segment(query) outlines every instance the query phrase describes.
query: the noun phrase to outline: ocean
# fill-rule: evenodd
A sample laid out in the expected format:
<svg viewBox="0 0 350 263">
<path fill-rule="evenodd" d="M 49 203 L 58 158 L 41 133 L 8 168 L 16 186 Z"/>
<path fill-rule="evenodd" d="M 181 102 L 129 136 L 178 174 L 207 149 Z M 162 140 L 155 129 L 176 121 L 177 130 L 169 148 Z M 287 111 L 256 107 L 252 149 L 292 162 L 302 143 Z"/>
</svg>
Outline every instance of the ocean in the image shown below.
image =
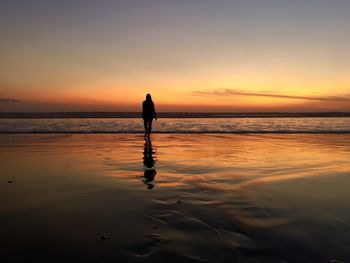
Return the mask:
<svg viewBox="0 0 350 263">
<path fill-rule="evenodd" d="M 350 133 L 350 117 L 275 117 L 271 116 L 259 117 L 227 117 L 223 117 L 183 117 L 161 118 L 153 122 L 153 133 L 231 133 L 235 134 L 248 133 L 298 133 L 321 134 L 346 134 Z M 141 118 L 120 117 L 116 118 L 93 118 L 89 117 L 79 118 L 70 117 L 66 118 L 59 117 L 17 118 L 0 118 L 0 133 L 4 134 L 19 133 L 75 133 L 79 134 L 110 133 L 143 133 L 143 122 Z"/>
</svg>

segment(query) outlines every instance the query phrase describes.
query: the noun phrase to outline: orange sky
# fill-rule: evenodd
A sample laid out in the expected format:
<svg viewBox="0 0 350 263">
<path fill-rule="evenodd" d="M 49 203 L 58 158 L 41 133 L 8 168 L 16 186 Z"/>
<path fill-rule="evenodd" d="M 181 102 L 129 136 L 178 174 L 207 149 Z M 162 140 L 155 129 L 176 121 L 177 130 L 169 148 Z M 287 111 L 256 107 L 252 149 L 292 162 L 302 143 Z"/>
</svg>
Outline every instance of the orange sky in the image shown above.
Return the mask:
<svg viewBox="0 0 350 263">
<path fill-rule="evenodd" d="M 158 1 L 131 3 L 127 1 L 112 1 L 86 2 L 78 0 L 49 4 L 42 1 L 28 0 L 22 6 L 12 1 L 4 1 L 0 13 L 0 29 L 4 37 L 1 43 L 0 80 L 0 111 L 138 111 L 146 93 L 152 93 L 158 111 L 350 111 L 350 57 L 348 29 L 350 25 L 350 3 L 339 1 L 317 1 L 312 4 L 298 1 L 293 4 L 269 0 L 270 5 L 264 5 L 257 0 L 247 2 L 209 1 L 178 3 L 174 1 Z"/>
</svg>

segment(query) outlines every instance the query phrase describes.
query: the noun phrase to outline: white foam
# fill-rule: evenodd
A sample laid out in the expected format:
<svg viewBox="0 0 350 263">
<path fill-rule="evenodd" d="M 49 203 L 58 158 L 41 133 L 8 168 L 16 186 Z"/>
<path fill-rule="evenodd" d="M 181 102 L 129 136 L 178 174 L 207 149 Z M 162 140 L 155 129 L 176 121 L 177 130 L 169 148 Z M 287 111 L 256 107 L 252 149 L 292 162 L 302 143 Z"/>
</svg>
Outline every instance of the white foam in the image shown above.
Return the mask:
<svg viewBox="0 0 350 263">
<path fill-rule="evenodd" d="M 153 133 L 306 133 L 337 134 L 350 133 L 350 117 L 326 118 L 301 118 L 295 117 L 293 118 L 192 118 L 164 118 L 153 122 Z M 144 133 L 142 119 L 130 118 L 111 118 L 107 119 L 85 118 L 78 119 L 68 118 L 50 118 L 44 119 L 0 119 L 0 133 L 98 133 Z"/>
</svg>

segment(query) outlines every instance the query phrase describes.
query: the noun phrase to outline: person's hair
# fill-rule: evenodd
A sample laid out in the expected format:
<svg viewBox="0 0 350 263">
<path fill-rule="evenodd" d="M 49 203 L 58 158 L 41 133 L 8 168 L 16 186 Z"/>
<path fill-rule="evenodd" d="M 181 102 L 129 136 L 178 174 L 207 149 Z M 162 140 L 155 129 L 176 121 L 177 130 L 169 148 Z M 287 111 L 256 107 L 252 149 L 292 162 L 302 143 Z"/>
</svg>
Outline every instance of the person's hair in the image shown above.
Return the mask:
<svg viewBox="0 0 350 263">
<path fill-rule="evenodd" d="M 146 100 L 148 101 L 152 101 L 151 94 L 148 93 L 146 96 Z"/>
</svg>

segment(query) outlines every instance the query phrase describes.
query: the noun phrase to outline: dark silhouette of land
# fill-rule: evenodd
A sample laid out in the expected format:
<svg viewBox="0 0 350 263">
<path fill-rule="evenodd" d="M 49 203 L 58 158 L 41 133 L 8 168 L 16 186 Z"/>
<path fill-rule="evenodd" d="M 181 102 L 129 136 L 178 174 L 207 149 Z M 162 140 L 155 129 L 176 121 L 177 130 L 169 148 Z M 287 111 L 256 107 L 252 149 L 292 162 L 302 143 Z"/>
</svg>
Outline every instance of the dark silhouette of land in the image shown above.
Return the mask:
<svg viewBox="0 0 350 263">
<path fill-rule="evenodd" d="M 350 117 L 350 112 L 158 112 L 157 115 L 158 118 L 274 118 L 278 117 L 282 118 L 295 117 Z M 0 112 L 0 118 L 140 118 L 140 112 Z"/>
</svg>

